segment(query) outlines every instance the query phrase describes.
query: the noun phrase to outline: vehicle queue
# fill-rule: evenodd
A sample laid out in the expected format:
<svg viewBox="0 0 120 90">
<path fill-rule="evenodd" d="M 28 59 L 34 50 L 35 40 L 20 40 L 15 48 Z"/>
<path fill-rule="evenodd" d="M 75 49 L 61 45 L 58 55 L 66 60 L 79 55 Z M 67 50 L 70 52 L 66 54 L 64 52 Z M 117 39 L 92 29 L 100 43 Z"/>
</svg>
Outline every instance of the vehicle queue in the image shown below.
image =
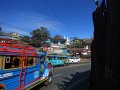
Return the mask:
<svg viewBox="0 0 120 90">
<path fill-rule="evenodd" d="M 47 55 L 47 53 L 45 52 L 39 52 L 34 49 L 35 48 L 31 46 L 23 43 L 15 39 L 6 37 L 7 38 L 4 38 L 0 37 L 0 90 L 17 90 L 28 89 L 28 90 L 36 86 L 41 83 L 45 83 L 47 85 L 52 82 L 53 70 L 53 66 L 57 66 L 60 65 L 64 66 L 69 65 L 70 62 L 71 64 L 71 60 L 70 56 L 66 55 Z M 76 60 L 72 59 L 72 64 L 74 61 L 77 62 Z M 77 61 L 80 62 L 80 59 Z"/>
</svg>

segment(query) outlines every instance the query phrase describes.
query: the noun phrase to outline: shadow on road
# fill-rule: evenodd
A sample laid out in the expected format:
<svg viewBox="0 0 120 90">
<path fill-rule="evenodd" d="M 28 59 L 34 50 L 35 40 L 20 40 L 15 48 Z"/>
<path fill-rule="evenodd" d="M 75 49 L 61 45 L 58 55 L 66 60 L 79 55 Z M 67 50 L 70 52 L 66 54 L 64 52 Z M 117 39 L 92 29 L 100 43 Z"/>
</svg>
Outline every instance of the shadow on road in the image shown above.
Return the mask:
<svg viewBox="0 0 120 90">
<path fill-rule="evenodd" d="M 76 72 L 75 74 L 71 74 L 72 79 L 67 77 L 64 77 L 64 80 L 62 82 L 54 84 L 58 86 L 59 90 L 73 90 L 70 88 L 74 88 L 74 90 L 87 90 L 82 88 L 86 87 L 84 86 L 88 86 L 89 85 L 84 85 L 84 84 L 88 84 L 88 81 L 89 75 L 90 71 L 87 71 L 83 72 Z M 88 77 L 88 78 L 85 79 L 87 79 L 87 83 L 85 82 L 86 80 L 82 81 L 83 79 L 83 78 L 87 77 Z M 76 82 L 79 82 L 81 79 L 82 83 L 82 84 Z M 77 84 L 77 88 L 76 85 L 76 83 Z"/>
</svg>

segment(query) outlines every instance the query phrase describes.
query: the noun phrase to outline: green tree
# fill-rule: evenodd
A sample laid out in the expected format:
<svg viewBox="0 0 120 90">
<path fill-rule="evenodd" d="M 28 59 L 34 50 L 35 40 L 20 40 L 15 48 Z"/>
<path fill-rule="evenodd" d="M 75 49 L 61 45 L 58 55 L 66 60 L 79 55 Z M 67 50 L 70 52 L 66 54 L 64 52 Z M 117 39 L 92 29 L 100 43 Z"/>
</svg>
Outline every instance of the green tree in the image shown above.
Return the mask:
<svg viewBox="0 0 120 90">
<path fill-rule="evenodd" d="M 37 47 L 41 47 L 42 43 L 44 43 L 49 37 L 50 39 L 50 34 L 48 30 L 46 29 L 48 28 L 42 27 L 38 28 L 40 29 L 33 30 L 30 34 L 32 35 L 32 39 L 31 37 L 33 45 Z"/>
<path fill-rule="evenodd" d="M 85 44 L 84 41 L 85 40 L 79 39 L 76 37 L 72 37 L 74 38 L 70 38 L 72 39 L 69 46 L 67 47 L 72 48 L 83 48 Z"/>
<path fill-rule="evenodd" d="M 25 42 L 29 44 L 31 40 L 30 36 L 22 36 L 20 37 L 21 41 Z"/>
<path fill-rule="evenodd" d="M 82 48 L 83 47 L 82 43 L 83 42 L 77 39 L 75 41 L 74 39 L 71 43 L 71 46 L 75 48 Z"/>
<path fill-rule="evenodd" d="M 52 38 L 63 38 L 63 36 L 61 35 L 56 35 Z"/>
<path fill-rule="evenodd" d="M 3 31 L 1 27 L 0 28 L 0 36 L 5 36 L 6 33 L 4 32 Z"/>
</svg>

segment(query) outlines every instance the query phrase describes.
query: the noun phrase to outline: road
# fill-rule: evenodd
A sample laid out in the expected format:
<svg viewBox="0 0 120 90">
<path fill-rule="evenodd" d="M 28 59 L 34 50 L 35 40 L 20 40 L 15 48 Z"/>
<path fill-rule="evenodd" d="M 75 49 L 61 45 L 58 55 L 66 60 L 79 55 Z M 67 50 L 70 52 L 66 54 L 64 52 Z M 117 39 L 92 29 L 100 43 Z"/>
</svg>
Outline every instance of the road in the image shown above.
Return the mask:
<svg viewBox="0 0 120 90">
<path fill-rule="evenodd" d="M 48 86 L 46 86 L 40 85 L 33 89 L 36 90 L 68 90 L 68 88 L 73 87 L 75 84 L 76 83 L 81 80 L 85 77 L 89 75 L 89 72 L 91 65 L 90 63 L 82 63 L 78 64 L 74 64 L 69 66 L 64 67 L 60 67 L 54 68 L 53 82 Z"/>
</svg>

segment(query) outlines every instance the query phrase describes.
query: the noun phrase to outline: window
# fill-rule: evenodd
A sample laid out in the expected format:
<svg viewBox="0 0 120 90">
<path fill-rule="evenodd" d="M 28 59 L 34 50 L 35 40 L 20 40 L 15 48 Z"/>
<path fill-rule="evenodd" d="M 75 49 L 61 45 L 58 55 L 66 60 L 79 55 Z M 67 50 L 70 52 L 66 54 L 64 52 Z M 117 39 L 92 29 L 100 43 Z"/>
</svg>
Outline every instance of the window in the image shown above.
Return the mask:
<svg viewBox="0 0 120 90">
<path fill-rule="evenodd" d="M 2 56 L 0 56 L 0 71 L 2 67 Z"/>
<path fill-rule="evenodd" d="M 63 57 L 63 59 L 68 59 L 65 57 Z"/>
<path fill-rule="evenodd" d="M 60 59 L 60 57 L 57 57 L 57 59 Z"/>
<path fill-rule="evenodd" d="M 40 59 L 41 59 L 41 63 L 44 63 L 45 59 L 46 58 L 41 56 Z"/>
<path fill-rule="evenodd" d="M 73 59 L 73 57 L 70 58 Z"/>
<path fill-rule="evenodd" d="M 38 58 L 35 58 L 35 64 L 38 64 L 39 60 L 38 62 Z"/>
<path fill-rule="evenodd" d="M 53 56 L 52 59 L 57 59 L 57 57 L 55 56 Z"/>
<path fill-rule="evenodd" d="M 63 59 L 61 56 L 60 59 Z"/>
<path fill-rule="evenodd" d="M 50 56 L 48 56 L 48 60 L 52 60 L 52 57 Z"/>
<path fill-rule="evenodd" d="M 35 58 L 33 57 L 28 57 L 27 66 L 33 66 L 34 64 L 34 62 Z"/>
<path fill-rule="evenodd" d="M 13 57 L 12 60 L 12 68 L 18 68 L 20 64 L 20 58 L 18 57 Z"/>
<path fill-rule="evenodd" d="M 11 56 L 6 56 L 5 59 L 4 69 L 5 69 L 18 68 L 20 65 L 20 58 L 19 57 Z"/>
</svg>

